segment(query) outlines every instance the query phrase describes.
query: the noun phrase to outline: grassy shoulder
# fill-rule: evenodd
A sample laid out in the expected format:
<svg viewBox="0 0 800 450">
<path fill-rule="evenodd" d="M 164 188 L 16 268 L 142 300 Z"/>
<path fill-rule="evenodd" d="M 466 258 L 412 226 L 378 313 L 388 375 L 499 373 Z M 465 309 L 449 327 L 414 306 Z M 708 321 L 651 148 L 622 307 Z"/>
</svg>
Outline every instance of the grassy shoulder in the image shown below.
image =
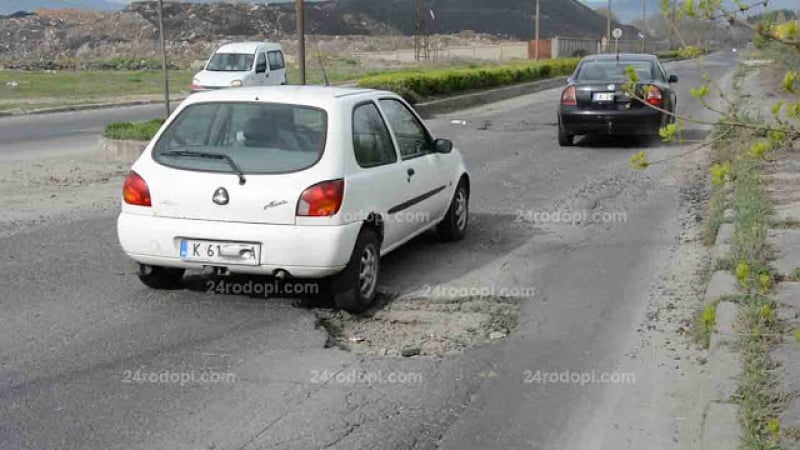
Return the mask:
<svg viewBox="0 0 800 450">
<path fill-rule="evenodd" d="M 51 107 L 93 103 L 121 101 L 122 99 L 146 95 L 157 95 L 163 92 L 163 82 L 161 73 L 156 71 L 105 70 L 101 71 L 27 71 L 5 70 L 0 72 L 0 110 L 23 109 L 27 110 Z M 191 82 L 192 74 L 187 71 L 174 71 L 170 73 L 171 89 L 177 93 L 188 88 Z"/>
<path fill-rule="evenodd" d="M 104 137 L 109 139 L 122 140 L 148 141 L 152 139 L 164 123 L 164 119 L 153 119 L 148 121 L 131 123 L 127 122 L 115 122 L 107 125 L 104 131 Z"/>
</svg>

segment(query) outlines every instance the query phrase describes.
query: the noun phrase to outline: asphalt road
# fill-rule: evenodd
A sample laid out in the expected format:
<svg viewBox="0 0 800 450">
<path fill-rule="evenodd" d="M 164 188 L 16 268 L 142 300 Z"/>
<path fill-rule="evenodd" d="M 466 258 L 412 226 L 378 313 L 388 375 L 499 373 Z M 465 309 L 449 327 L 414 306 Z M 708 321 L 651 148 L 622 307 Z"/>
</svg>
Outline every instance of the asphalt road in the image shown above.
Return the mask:
<svg viewBox="0 0 800 450">
<path fill-rule="evenodd" d="M 455 139 L 473 173 L 472 224 L 467 240 L 455 245 L 442 245 L 425 235 L 384 259 L 384 289 L 404 293 L 428 285 L 532 287 L 537 294 L 523 303 L 518 327 L 507 340 L 446 358 L 363 358 L 326 344 L 327 337 L 312 309 L 294 306 L 294 301 L 208 294 L 204 280 L 192 277 L 185 289 L 156 293 L 141 286 L 115 240 L 115 210 L 91 214 L 71 223 L 47 225 L 0 240 L 0 449 L 33 448 L 253 449 L 258 448 L 532 448 L 536 449 L 657 448 L 635 440 L 615 420 L 638 411 L 614 409 L 629 391 L 623 386 L 525 383 L 537 371 L 625 371 L 627 351 L 644 315 L 642 300 L 678 235 L 681 186 L 674 183 L 676 167 L 666 164 L 636 173 L 627 166 L 630 156 L 649 143 L 651 159 L 672 156 L 680 148 L 632 140 L 583 140 L 576 148 L 562 149 L 556 145 L 555 108 L 558 89 L 436 118 L 431 124 L 438 135 Z M 0 120 L 0 157 L 17 158 L 47 154 L 70 137 L 69 151 L 81 151 L 108 121 L 142 119 L 157 113 L 157 106 Z M 617 215 L 617 219 L 577 225 L 529 219 L 537 212 L 565 210 L 566 204 Z M 669 64 L 669 70 L 680 76 L 680 110 L 697 114 L 701 108 L 687 92 L 702 79 L 693 61 Z M 718 54 L 707 58 L 707 70 L 719 80 L 736 66 L 732 54 Z M 369 384 L 352 380 L 320 381 L 325 373 L 352 374 L 355 370 L 384 378 L 385 382 Z M 222 373 L 220 383 L 200 382 L 198 376 Z M 137 370 L 145 382 L 134 381 Z"/>
</svg>

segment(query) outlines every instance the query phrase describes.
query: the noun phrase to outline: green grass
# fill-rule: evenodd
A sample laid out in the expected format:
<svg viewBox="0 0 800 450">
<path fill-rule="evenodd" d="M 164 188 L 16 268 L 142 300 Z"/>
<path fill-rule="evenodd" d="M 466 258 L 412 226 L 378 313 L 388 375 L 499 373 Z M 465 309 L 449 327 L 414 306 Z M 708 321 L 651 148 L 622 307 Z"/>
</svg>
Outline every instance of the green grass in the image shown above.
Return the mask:
<svg viewBox="0 0 800 450">
<path fill-rule="evenodd" d="M 127 140 L 148 141 L 152 139 L 164 123 L 164 119 L 153 119 L 148 121 L 132 123 L 124 122 L 115 122 L 107 125 L 104 131 L 104 137 L 111 139 L 122 140 Z"/>
<path fill-rule="evenodd" d="M 129 96 L 156 95 L 163 92 L 162 73 L 155 71 L 112 71 L 61 71 L 52 73 L 44 72 L 0 71 L 0 110 L 17 109 L 32 109 L 110 101 Z M 188 90 L 193 75 L 187 71 L 174 71 L 170 73 L 172 90 L 175 94 Z M 13 81 L 17 82 L 19 86 L 12 88 L 6 84 Z"/>
<path fill-rule="evenodd" d="M 0 111 L 15 109 L 27 110 L 92 103 L 114 102 L 124 97 L 159 96 L 163 91 L 162 72 L 155 70 L 151 71 L 133 70 L 66 70 L 54 72 L 9 70 L 0 72 Z M 410 68 L 383 70 L 361 66 L 357 61 L 338 58 L 334 60 L 324 62 L 329 84 L 335 84 L 350 81 L 355 81 L 364 77 L 406 71 Z M 194 72 L 189 70 L 170 70 L 170 91 L 175 95 L 188 92 Z M 410 70 L 425 71 L 455 68 L 475 67 L 477 63 L 468 61 L 457 61 L 434 65 L 411 65 Z M 307 84 L 324 84 L 325 77 L 318 61 L 310 58 L 307 68 Z M 289 68 L 288 76 L 290 83 L 299 83 L 300 77 L 297 69 Z M 18 83 L 18 87 L 10 87 L 6 84 L 13 81 Z M 80 67 L 82 63 L 74 60 L 75 67 Z M 493 65 L 480 63 L 488 67 Z"/>
<path fill-rule="evenodd" d="M 736 325 L 739 335 L 738 342 L 743 368 L 735 396 L 740 404 L 740 412 L 743 428 L 743 448 L 750 450 L 768 450 L 780 448 L 781 433 L 778 418 L 783 405 L 781 395 L 776 390 L 775 365 L 769 356 L 770 347 L 780 339 L 782 328 L 776 317 L 776 304 L 769 296 L 772 290 L 774 277 L 768 266 L 769 253 L 767 249 L 766 235 L 771 207 L 769 197 L 763 193 L 761 175 L 764 164 L 763 160 L 752 157 L 747 150 L 756 136 L 740 131 L 740 139 L 729 144 L 736 147 L 735 155 L 729 152 L 733 165 L 732 183 L 734 187 L 733 202 L 736 211 L 735 230 L 732 246 L 732 258 L 736 265 L 735 273 L 745 293 L 741 302 L 746 313 L 740 315 Z"/>
</svg>

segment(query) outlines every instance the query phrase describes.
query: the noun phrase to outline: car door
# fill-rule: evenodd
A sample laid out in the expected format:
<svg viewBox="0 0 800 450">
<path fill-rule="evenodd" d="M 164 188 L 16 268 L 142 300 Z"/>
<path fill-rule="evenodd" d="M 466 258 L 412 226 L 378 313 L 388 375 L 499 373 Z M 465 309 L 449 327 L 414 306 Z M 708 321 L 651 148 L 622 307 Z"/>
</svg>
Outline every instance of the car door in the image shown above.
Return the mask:
<svg viewBox="0 0 800 450">
<path fill-rule="evenodd" d="M 407 174 L 399 162 L 399 158 L 395 145 L 385 121 L 376 103 L 371 100 L 354 105 L 352 119 L 353 149 L 358 168 L 347 180 L 347 204 L 351 205 L 343 213 L 348 221 L 368 219 L 369 213 L 376 212 L 383 217 L 384 238 L 383 249 L 394 247 L 406 237 L 404 224 L 389 217 L 389 210 L 403 202 L 408 195 Z"/>
<path fill-rule="evenodd" d="M 409 190 L 405 200 L 391 210 L 396 220 L 403 220 L 406 233 L 412 234 L 429 227 L 437 218 L 441 217 L 449 204 L 448 191 L 448 171 L 443 170 L 443 155 L 433 152 L 433 138 L 416 114 L 402 101 L 396 98 L 380 98 L 379 103 L 388 123 L 401 157 L 401 166 L 406 171 Z"/>
<path fill-rule="evenodd" d="M 254 71 L 254 81 L 253 85 L 259 86 L 263 86 L 268 84 L 269 78 L 271 75 L 269 69 L 267 58 L 267 54 L 263 50 L 259 50 L 257 54 L 255 66 Z"/>
<path fill-rule="evenodd" d="M 287 79 L 285 59 L 282 51 L 278 50 L 269 51 L 267 55 L 269 63 L 271 75 L 270 74 L 269 84 L 274 85 L 287 84 Z"/>
</svg>

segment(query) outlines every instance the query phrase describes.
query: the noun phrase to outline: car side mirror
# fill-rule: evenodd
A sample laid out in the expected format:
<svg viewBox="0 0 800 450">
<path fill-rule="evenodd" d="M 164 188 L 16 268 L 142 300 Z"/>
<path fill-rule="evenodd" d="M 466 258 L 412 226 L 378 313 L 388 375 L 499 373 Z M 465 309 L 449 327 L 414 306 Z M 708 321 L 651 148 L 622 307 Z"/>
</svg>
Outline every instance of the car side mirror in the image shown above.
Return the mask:
<svg viewBox="0 0 800 450">
<path fill-rule="evenodd" d="M 441 153 L 446 154 L 452 152 L 453 148 L 453 142 L 447 139 L 436 139 L 434 143 L 434 149 L 436 153 Z"/>
<path fill-rule="evenodd" d="M 671 83 L 678 83 L 679 79 L 678 80 L 678 76 L 674 75 L 670 75 L 668 79 L 668 82 Z"/>
<path fill-rule="evenodd" d="M 568 85 L 569 84 L 573 84 L 575 80 L 574 76 L 569 76 L 566 81 Z"/>
<path fill-rule="evenodd" d="M 256 67 L 256 71 L 255 71 L 257 74 L 266 73 L 267 69 L 267 67 L 266 63 L 262 64 L 258 64 Z"/>
</svg>

